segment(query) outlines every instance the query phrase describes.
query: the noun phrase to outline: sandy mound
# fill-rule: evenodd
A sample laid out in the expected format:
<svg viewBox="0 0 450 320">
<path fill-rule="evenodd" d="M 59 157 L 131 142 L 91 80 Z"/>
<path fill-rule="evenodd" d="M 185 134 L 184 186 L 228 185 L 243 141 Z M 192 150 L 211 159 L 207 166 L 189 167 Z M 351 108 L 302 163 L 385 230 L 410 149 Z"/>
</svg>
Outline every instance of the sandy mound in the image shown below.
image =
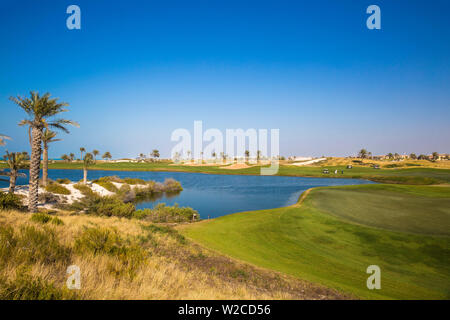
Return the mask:
<svg viewBox="0 0 450 320">
<path fill-rule="evenodd" d="M 238 164 L 234 164 L 227 166 L 223 166 L 219 168 L 224 169 L 232 169 L 230 170 L 241 169 L 250 168 L 251 166 L 246 165 L 248 164 L 242 163 L 236 163 Z"/>
</svg>

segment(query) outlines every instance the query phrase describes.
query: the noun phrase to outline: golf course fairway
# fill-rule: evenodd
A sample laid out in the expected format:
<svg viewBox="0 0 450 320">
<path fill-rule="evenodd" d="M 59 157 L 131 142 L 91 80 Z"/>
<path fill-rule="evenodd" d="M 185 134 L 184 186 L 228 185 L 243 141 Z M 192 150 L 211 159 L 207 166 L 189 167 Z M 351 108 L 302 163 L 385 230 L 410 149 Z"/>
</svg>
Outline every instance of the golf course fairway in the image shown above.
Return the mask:
<svg viewBox="0 0 450 320">
<path fill-rule="evenodd" d="M 183 234 L 206 247 L 240 260 L 334 288 L 353 295 L 357 298 L 382 299 L 450 299 L 450 186 L 427 186 L 373 185 L 317 188 L 303 194 L 298 203 L 289 207 L 238 213 L 179 227 Z M 381 289 L 369 290 L 365 284 L 369 275 L 365 272 L 369 265 L 378 265 L 381 270 Z"/>
</svg>

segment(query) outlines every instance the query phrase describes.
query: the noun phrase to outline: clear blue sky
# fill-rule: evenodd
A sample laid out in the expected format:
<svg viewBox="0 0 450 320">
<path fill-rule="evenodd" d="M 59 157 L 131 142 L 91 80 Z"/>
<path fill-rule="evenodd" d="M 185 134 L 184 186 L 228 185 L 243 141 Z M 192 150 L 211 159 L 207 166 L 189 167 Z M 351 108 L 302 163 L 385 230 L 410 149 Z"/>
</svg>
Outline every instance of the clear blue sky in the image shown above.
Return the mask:
<svg viewBox="0 0 450 320">
<path fill-rule="evenodd" d="M 7 98 L 12 95 L 27 94 L 31 89 L 50 93 L 70 103 L 72 110 L 64 115 L 79 122 L 82 127 L 73 129 L 70 135 L 61 134 L 64 142 L 54 143 L 50 151 L 51 158 L 72 152 L 78 155 L 79 146 L 111 152 L 115 158 L 147 153 L 157 147 L 166 158 L 174 144 L 170 140 L 170 133 L 177 128 L 193 129 L 193 120 L 202 120 L 205 128 L 279 128 L 281 155 L 349 155 L 364 147 L 376 154 L 392 152 L 407 153 L 450 152 L 450 27 L 449 23 L 450 1 L 378 1 L 193 1 L 79 1 L 10 1 L 0 0 L 0 132 L 14 137 L 7 145 L 8 150 L 29 150 L 26 130 L 16 125 L 26 115 Z M 82 16 L 82 30 L 67 30 L 66 25 L 66 7 L 71 4 L 79 4 Z M 365 9 L 373 3 L 381 7 L 381 30 L 367 30 Z"/>
</svg>

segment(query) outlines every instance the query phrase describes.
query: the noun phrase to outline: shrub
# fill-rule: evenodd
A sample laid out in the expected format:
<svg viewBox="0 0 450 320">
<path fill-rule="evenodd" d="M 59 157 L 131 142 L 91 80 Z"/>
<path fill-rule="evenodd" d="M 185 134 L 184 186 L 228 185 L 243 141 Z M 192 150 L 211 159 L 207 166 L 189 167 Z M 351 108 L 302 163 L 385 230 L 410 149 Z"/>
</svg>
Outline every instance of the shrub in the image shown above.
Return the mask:
<svg viewBox="0 0 450 320">
<path fill-rule="evenodd" d="M 57 217 L 53 217 L 53 219 L 51 221 L 52 224 L 57 225 L 64 225 L 64 223 L 61 219 Z"/>
<path fill-rule="evenodd" d="M 16 272 L 16 279 L 9 281 L 4 278 L 0 278 L 0 300 L 53 300 L 76 299 L 76 293 L 65 288 L 58 288 L 51 282 L 45 281 L 39 277 L 34 278 L 29 275 L 26 268 L 19 268 Z"/>
<path fill-rule="evenodd" d="M 164 184 L 164 191 L 167 192 L 179 192 L 183 190 L 182 186 L 181 188 L 181 183 L 171 178 L 167 178 L 169 179 L 165 179 Z"/>
<path fill-rule="evenodd" d="M 134 178 L 127 178 L 123 179 L 124 182 L 128 184 L 133 185 L 139 184 L 143 185 L 147 184 L 147 181 L 143 180 L 144 179 Z"/>
<path fill-rule="evenodd" d="M 14 209 L 19 210 L 23 209 L 22 201 L 21 201 L 20 197 L 14 194 L 9 193 L 5 193 L 0 191 L 0 209 L 5 210 L 10 209 Z"/>
<path fill-rule="evenodd" d="M 125 217 L 130 218 L 135 210 L 135 206 L 131 203 L 125 203 L 116 196 L 108 197 L 104 197 L 97 195 L 92 195 L 94 196 L 84 198 L 79 201 L 73 203 L 70 207 L 74 210 L 84 211 L 88 214 L 92 214 L 102 216 L 112 216 Z"/>
<path fill-rule="evenodd" d="M 54 193 L 58 194 L 69 195 L 71 194 L 70 190 L 63 186 L 63 185 L 56 183 L 51 183 L 46 186 L 45 190 L 48 192 Z"/>
<path fill-rule="evenodd" d="M 50 222 L 53 224 L 58 225 L 62 225 L 64 224 L 62 220 L 57 217 L 53 217 L 50 215 L 46 213 L 40 212 L 36 213 L 34 213 L 31 217 L 31 221 L 43 224 Z"/>
<path fill-rule="evenodd" d="M 96 195 L 96 193 L 87 185 L 80 183 L 76 183 L 78 184 L 73 185 L 73 187 L 80 191 L 82 194 L 83 195 L 87 197 Z"/>
<path fill-rule="evenodd" d="M 67 178 L 60 178 L 56 180 L 58 182 L 56 183 L 63 184 L 69 184 L 72 182 Z"/>
<path fill-rule="evenodd" d="M 52 193 L 48 192 L 44 192 L 44 193 L 39 194 L 38 201 L 44 203 L 56 203 L 60 201 L 60 197 Z"/>
<path fill-rule="evenodd" d="M 70 249 L 60 244 L 53 230 L 47 228 L 43 230 L 30 226 L 21 227 L 18 233 L 15 233 L 12 228 L 0 226 L 0 251 L 1 263 L 6 263 L 9 261 L 19 264 L 23 263 L 28 264 L 35 263 L 52 264 L 57 262 L 68 263 L 70 258 Z"/>
<path fill-rule="evenodd" d="M 103 254 L 116 257 L 120 263 L 120 267 L 118 268 L 112 264 L 109 267 L 110 271 L 117 276 L 127 273 L 131 277 L 135 276 L 135 272 L 145 260 L 147 255 L 145 251 L 136 243 L 129 243 L 125 241 L 118 235 L 117 231 L 104 228 L 86 228 L 80 236 L 75 242 L 75 250 L 80 253 L 88 252 L 94 254 L 94 255 Z"/>
<path fill-rule="evenodd" d="M 128 184 L 123 184 L 120 188 L 118 192 L 119 195 L 123 202 L 128 203 L 128 202 L 132 202 L 136 199 L 136 195 L 135 193 Z"/>
<path fill-rule="evenodd" d="M 158 203 L 154 208 L 150 209 L 149 208 L 135 211 L 133 214 L 133 217 L 139 219 L 143 219 L 154 222 L 189 222 L 195 220 L 199 220 L 200 217 L 197 211 L 189 207 L 179 207 L 177 203 L 173 206 L 168 206 L 164 203 Z"/>
<path fill-rule="evenodd" d="M 141 227 L 145 230 L 152 233 L 157 233 L 166 234 L 176 239 L 179 243 L 184 244 L 186 244 L 186 238 L 176 230 L 170 227 L 166 226 L 159 226 L 153 224 L 146 226 L 142 225 Z"/>
<path fill-rule="evenodd" d="M 32 214 L 31 219 L 31 221 L 40 223 L 45 224 L 49 222 L 52 218 L 49 214 L 45 213 L 44 213 L 39 212 L 37 213 Z"/>
<path fill-rule="evenodd" d="M 117 193 L 119 190 L 112 182 L 104 177 L 93 181 L 95 183 L 99 185 L 107 190 L 111 192 Z"/>
</svg>

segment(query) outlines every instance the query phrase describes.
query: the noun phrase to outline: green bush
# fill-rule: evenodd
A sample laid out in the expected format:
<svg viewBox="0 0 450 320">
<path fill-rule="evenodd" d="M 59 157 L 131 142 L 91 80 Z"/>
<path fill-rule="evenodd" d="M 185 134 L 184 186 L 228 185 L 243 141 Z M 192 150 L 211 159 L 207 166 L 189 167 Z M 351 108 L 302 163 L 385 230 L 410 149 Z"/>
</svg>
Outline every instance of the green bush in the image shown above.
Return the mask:
<svg viewBox="0 0 450 320">
<path fill-rule="evenodd" d="M 131 203 L 125 203 L 116 196 L 108 197 L 104 197 L 97 195 L 92 195 L 94 196 L 84 198 L 79 201 L 73 203 L 70 207 L 73 210 L 84 211 L 88 214 L 92 214 L 102 216 L 113 216 L 130 218 L 135 210 L 135 206 Z"/>
<path fill-rule="evenodd" d="M 48 192 L 43 192 L 45 193 L 40 193 L 38 197 L 39 202 L 46 203 L 58 203 L 60 200 L 59 196 L 56 195 L 52 193 Z"/>
<path fill-rule="evenodd" d="M 53 224 L 58 225 L 62 225 L 64 224 L 62 220 L 57 217 L 53 217 L 50 215 L 46 213 L 40 212 L 36 213 L 34 213 L 31 217 L 31 221 L 43 224 L 50 222 Z"/>
<path fill-rule="evenodd" d="M 12 228 L 0 226 L 0 263 L 6 263 L 10 261 L 15 264 L 26 264 L 37 263 L 50 264 L 58 262 L 68 263 L 70 259 L 70 249 L 60 244 L 53 230 L 47 228 L 43 229 L 38 229 L 32 226 L 21 227 L 16 234 Z"/>
<path fill-rule="evenodd" d="M 19 268 L 16 272 L 16 279 L 9 281 L 4 278 L 0 278 L 0 300 L 53 300 L 76 299 L 77 297 L 76 293 L 65 288 L 58 288 L 51 282 L 46 281 L 38 277 L 34 278 L 29 275 L 26 268 Z"/>
<path fill-rule="evenodd" d="M 164 192 L 179 192 L 183 190 L 183 189 L 180 182 L 176 181 L 175 179 L 169 178 L 167 180 L 166 178 L 163 184 L 164 186 Z"/>
<path fill-rule="evenodd" d="M 40 223 L 45 224 L 52 220 L 52 218 L 49 214 L 45 213 L 38 212 L 31 215 L 31 221 Z"/>
<path fill-rule="evenodd" d="M 95 183 L 99 185 L 107 190 L 111 192 L 117 193 L 119 190 L 112 182 L 105 177 L 92 181 Z"/>
<path fill-rule="evenodd" d="M 147 181 L 143 180 L 144 179 L 134 178 L 127 178 L 123 179 L 124 182 L 131 185 L 135 185 L 138 184 L 143 185 L 147 184 Z"/>
<path fill-rule="evenodd" d="M 132 277 L 135 275 L 136 270 L 140 267 L 147 257 L 145 250 L 140 247 L 136 242 L 130 243 L 121 238 L 117 231 L 104 228 L 94 228 L 86 228 L 80 236 L 75 242 L 75 250 L 82 254 L 88 252 L 94 254 L 94 255 L 103 254 L 116 257 L 121 263 L 121 267 L 117 268 L 113 266 L 110 266 L 110 271 L 118 277 L 119 277 L 125 273 Z"/>
<path fill-rule="evenodd" d="M 58 182 L 56 183 L 63 184 L 69 184 L 72 182 L 67 178 L 60 178 L 56 180 Z"/>
<path fill-rule="evenodd" d="M 22 201 L 21 201 L 20 197 L 14 194 L 9 193 L 5 193 L 0 191 L 0 209 L 5 210 L 11 209 L 14 210 L 14 209 L 19 210 L 23 209 Z"/>
<path fill-rule="evenodd" d="M 143 219 L 154 222 L 186 222 L 195 221 L 201 219 L 197 211 L 189 207 L 179 207 L 177 203 L 173 206 L 168 206 L 164 203 L 158 203 L 155 207 L 151 209 L 147 208 L 146 209 L 138 210 L 133 213 L 133 217 L 139 219 Z"/>
<path fill-rule="evenodd" d="M 53 219 L 51 221 L 52 224 L 57 225 L 64 225 L 64 223 L 61 219 L 57 217 L 53 217 Z"/>
<path fill-rule="evenodd" d="M 78 184 L 73 185 L 73 187 L 80 191 L 83 195 L 87 197 L 96 195 L 96 193 L 87 185 L 80 183 L 76 183 Z"/>
<path fill-rule="evenodd" d="M 170 227 L 166 226 L 159 226 L 152 224 L 148 225 L 144 225 L 140 226 L 146 231 L 152 233 L 157 233 L 166 234 L 176 239 L 179 243 L 183 244 L 187 244 L 186 238 L 176 230 Z"/>
<path fill-rule="evenodd" d="M 63 185 L 56 183 L 51 183 L 47 185 L 45 189 L 48 192 L 54 193 L 56 194 L 69 195 L 71 194 L 70 190 L 63 186 Z"/>
</svg>

